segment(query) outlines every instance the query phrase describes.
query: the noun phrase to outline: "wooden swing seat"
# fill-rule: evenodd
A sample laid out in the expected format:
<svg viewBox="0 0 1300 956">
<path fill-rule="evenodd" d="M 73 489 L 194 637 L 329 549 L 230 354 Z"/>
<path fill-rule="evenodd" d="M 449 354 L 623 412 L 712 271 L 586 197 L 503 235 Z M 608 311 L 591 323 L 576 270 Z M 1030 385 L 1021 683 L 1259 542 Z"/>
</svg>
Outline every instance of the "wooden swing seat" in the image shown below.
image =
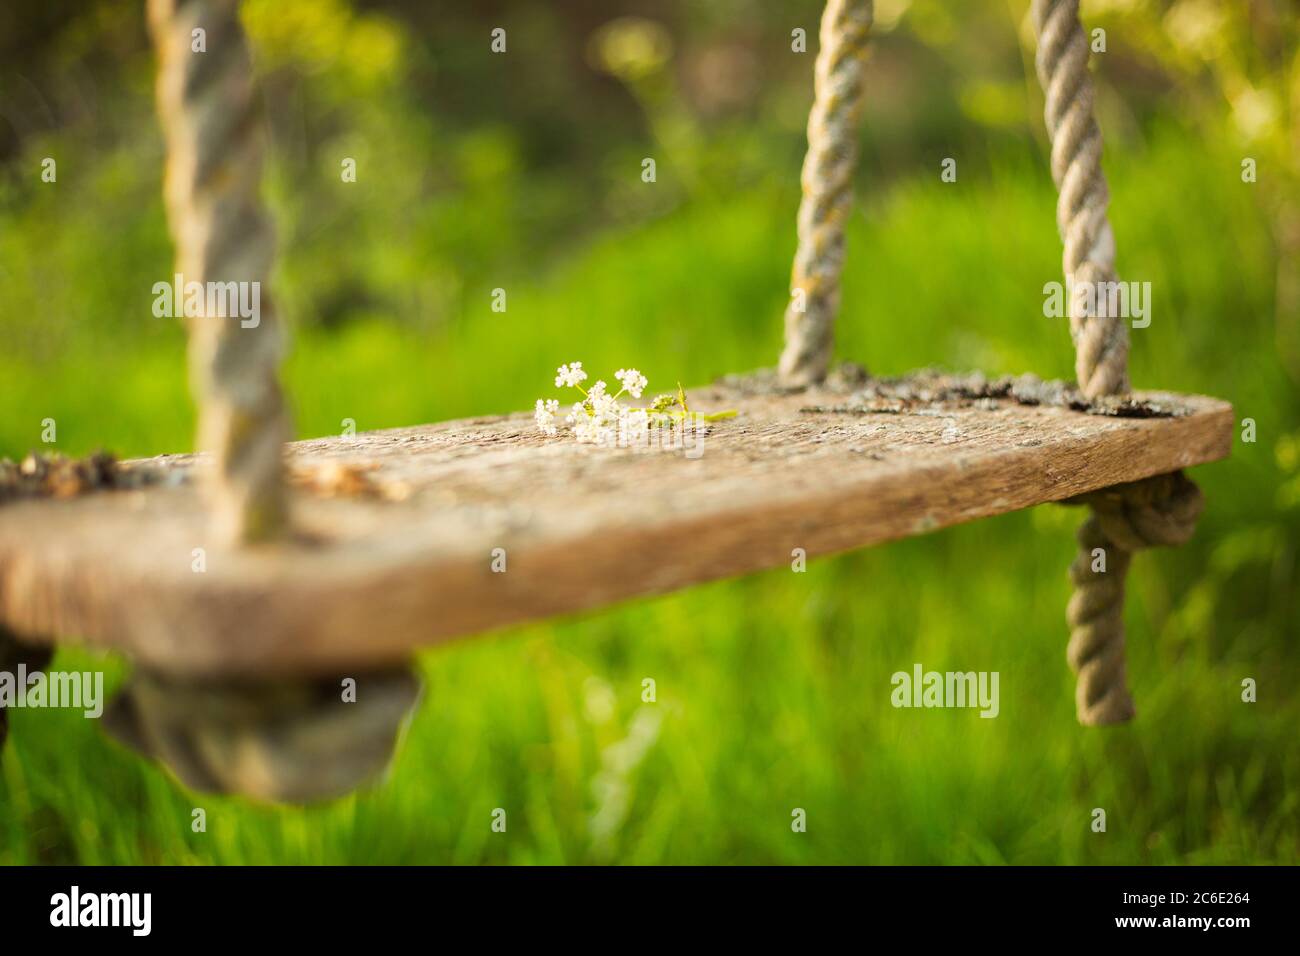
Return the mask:
<svg viewBox="0 0 1300 956">
<path fill-rule="evenodd" d="M 1015 397 L 951 393 L 951 380 L 926 373 L 874 396 L 836 384 L 790 393 L 746 378 L 691 391 L 692 409 L 737 409 L 737 418 L 713 424 L 696 458 L 677 451 L 598 447 L 540 435 L 529 414 L 485 417 L 296 442 L 288 446 L 294 533 L 286 542 L 229 550 L 212 544 L 196 475 L 203 456 L 179 455 L 123 463 L 124 474 L 148 471 L 162 479 L 141 488 L 8 503 L 0 521 L 0 622 L 28 640 L 69 641 L 126 652 L 151 669 L 182 675 L 228 676 L 347 672 L 402 661 L 419 645 L 790 563 L 797 547 L 811 557 L 925 532 L 1223 458 L 1229 453 L 1234 420 L 1230 404 L 1212 398 L 1146 392 L 1106 415 Z"/>
</svg>

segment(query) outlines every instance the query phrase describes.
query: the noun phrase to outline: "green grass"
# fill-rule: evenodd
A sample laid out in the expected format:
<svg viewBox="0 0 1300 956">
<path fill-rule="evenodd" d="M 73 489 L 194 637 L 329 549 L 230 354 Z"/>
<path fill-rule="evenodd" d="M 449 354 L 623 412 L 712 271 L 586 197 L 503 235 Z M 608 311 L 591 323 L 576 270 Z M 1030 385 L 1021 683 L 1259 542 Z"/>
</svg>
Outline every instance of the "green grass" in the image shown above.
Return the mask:
<svg viewBox="0 0 1300 956">
<path fill-rule="evenodd" d="M 1049 506 L 813 564 L 801 575 L 785 569 L 456 644 L 419 658 L 427 692 L 388 778 L 364 793 L 317 808 L 271 808 L 188 793 L 69 712 L 18 711 L 0 769 L 0 862 L 171 863 L 587 862 L 672 863 L 1300 863 L 1300 667 L 1295 653 L 1300 436 L 1296 390 L 1279 365 L 1273 335 L 1273 254 L 1263 215 L 1235 174 L 1235 163 L 1170 134 L 1136 155 L 1109 157 L 1122 276 L 1153 281 L 1153 326 L 1133 333 L 1135 383 L 1226 396 L 1259 425 L 1259 442 L 1235 445 L 1231 460 L 1195 470 L 1210 503 L 1193 544 L 1136 559 L 1128 605 L 1130 678 L 1140 715 L 1131 726 L 1101 730 L 1076 726 L 1063 620 L 1076 511 Z M 542 270 L 518 267 L 464 296 L 471 307 L 430 329 L 384 316 L 300 335 L 286 373 L 301 436 L 335 433 L 349 416 L 363 429 L 523 407 L 549 392 L 553 367 L 575 358 L 600 371 L 637 364 L 657 388 L 772 363 L 778 349 L 796 194 L 794 184 L 711 204 L 696 202 L 640 229 L 600 238 Z M 839 351 L 885 374 L 928 363 L 1069 376 L 1072 358 L 1066 329 L 1041 315 L 1041 286 L 1060 269 L 1051 186 L 1041 168 L 1019 158 L 948 185 L 917 179 L 869 197 L 851 227 Z M 61 287 L 50 329 L 14 304 L 27 285 L 15 270 L 0 276 L 4 328 L 26 330 L 28 344 L 0 355 L 7 412 L 0 419 L 0 455 L 38 445 L 41 419 L 57 419 L 60 449 L 76 455 L 102 444 L 129 455 L 188 448 L 192 426 L 180 333 L 103 288 Z M 1001 716 L 984 721 L 970 711 L 893 710 L 889 675 L 920 661 L 928 668 L 1001 672 Z M 155 208 L 141 218 L 138 260 L 112 250 L 122 269 L 169 274 Z M 54 244 L 44 259 L 24 250 L 50 276 L 85 268 L 91 253 Z M 507 287 L 508 312 L 490 312 L 489 290 Z M 89 666 L 88 654 L 67 650 L 55 667 Z M 1259 703 L 1240 702 L 1242 678 L 1258 681 Z M 191 808 L 207 809 L 207 833 L 190 832 Z M 1107 833 L 1089 831 L 1094 807 L 1108 811 Z M 656 680 L 658 703 L 641 704 L 643 678 Z M 807 833 L 790 831 L 794 807 L 807 810 Z M 495 807 L 508 811 L 506 834 L 489 829 Z M 1182 215 L 1183 196 L 1196 194 L 1204 212 Z M 107 658 L 111 684 L 127 665 Z"/>
</svg>

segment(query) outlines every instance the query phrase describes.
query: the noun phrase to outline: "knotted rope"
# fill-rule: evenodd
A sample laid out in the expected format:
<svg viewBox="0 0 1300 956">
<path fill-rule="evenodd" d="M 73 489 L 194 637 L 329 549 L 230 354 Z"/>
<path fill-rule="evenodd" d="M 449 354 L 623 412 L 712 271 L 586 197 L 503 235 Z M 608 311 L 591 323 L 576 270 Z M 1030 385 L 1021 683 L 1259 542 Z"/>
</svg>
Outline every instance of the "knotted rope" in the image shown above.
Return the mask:
<svg viewBox="0 0 1300 956">
<path fill-rule="evenodd" d="M 184 283 L 246 283 L 259 294 L 257 316 L 186 312 L 190 336 L 191 382 L 200 407 L 199 444 L 214 454 L 216 468 L 210 491 L 217 534 L 229 542 L 251 542 L 274 536 L 287 521 L 282 446 L 291 431 L 277 376 L 284 342 L 264 287 L 275 251 L 272 226 L 258 196 L 264 149 L 261 115 L 247 44 L 238 19 L 238 0 L 149 0 L 150 26 L 159 59 L 156 98 L 169 153 L 164 186 L 169 222 L 176 246 L 176 265 Z M 140 751 L 167 764 L 184 783 L 198 790 L 239 793 L 275 801 L 314 800 L 346 792 L 388 763 L 399 727 L 418 696 L 418 681 L 403 669 L 359 677 L 356 702 L 343 701 L 339 679 L 238 682 L 183 681 L 139 670 L 107 716 L 108 729 Z"/>
<path fill-rule="evenodd" d="M 1109 190 L 1101 169 L 1102 137 L 1094 115 L 1094 88 L 1088 72 L 1089 42 L 1078 16 L 1079 0 L 1033 0 L 1032 15 L 1037 35 L 1036 70 L 1046 98 L 1045 119 L 1051 142 L 1051 170 L 1058 189 L 1057 220 L 1063 243 L 1063 269 L 1071 291 L 1069 302 L 1071 334 L 1076 348 L 1076 376 L 1080 389 L 1089 398 L 1128 392 L 1128 330 L 1123 317 L 1099 315 L 1097 306 L 1108 299 L 1103 284 L 1116 282 L 1114 237 L 1107 213 Z M 1180 472 L 1097 492 L 1079 499 L 1092 505 L 1092 514 L 1078 530 L 1079 553 L 1070 571 L 1075 590 L 1066 615 L 1072 632 L 1066 657 L 1078 675 L 1076 705 L 1079 722 L 1091 725 L 1124 722 L 1134 717 L 1134 706 L 1126 685 L 1123 615 L 1125 580 L 1133 552 L 1146 546 L 1183 544 L 1190 537 L 1204 502 L 1198 488 Z M 1092 572 L 1094 549 L 1105 550 L 1106 573 Z"/>
<path fill-rule="evenodd" d="M 820 381 L 826 374 L 832 350 L 834 323 L 840 300 L 840 280 L 844 259 L 844 229 L 851 211 L 853 173 L 856 165 L 858 122 L 863 103 L 866 48 L 873 16 L 872 0 L 829 0 L 820 23 L 820 46 L 815 66 L 815 95 L 808 123 L 808 149 L 802 171 L 802 198 L 797 221 L 798 244 L 792 272 L 792 300 L 785 314 L 785 347 L 778 366 L 782 380 L 791 386 Z"/>
<path fill-rule="evenodd" d="M 1037 73 L 1046 98 L 1045 119 L 1051 142 L 1051 171 L 1058 189 L 1057 222 L 1064 245 L 1063 270 L 1075 294 L 1070 295 L 1070 327 L 1076 350 L 1076 375 L 1080 388 L 1088 398 L 1127 391 L 1128 332 L 1122 318 L 1096 315 L 1097 296 L 1093 296 L 1090 308 L 1077 294 L 1100 283 L 1117 281 L 1114 267 L 1115 241 L 1106 212 L 1110 194 L 1101 167 L 1102 138 L 1093 114 L 1094 90 L 1088 71 L 1089 43 L 1078 17 L 1079 0 L 1033 0 L 1032 13 L 1038 40 L 1036 56 Z"/>
<path fill-rule="evenodd" d="M 1134 552 L 1143 548 L 1181 545 L 1190 539 L 1204 504 L 1201 490 L 1179 471 L 1097 491 L 1068 500 L 1068 504 L 1090 504 L 1093 513 L 1078 530 L 1078 552 L 1069 574 L 1075 589 L 1066 610 L 1071 633 L 1066 658 L 1077 675 L 1076 708 L 1079 721 L 1088 726 L 1130 721 L 1135 712 L 1126 681 L 1123 614 L 1125 579 Z M 1105 558 L 1104 571 L 1093 569 L 1100 556 Z"/>
<path fill-rule="evenodd" d="M 260 105 L 254 85 L 248 48 L 237 14 L 237 0 L 149 0 L 150 26 L 159 59 L 156 98 L 168 151 L 165 185 L 167 212 L 176 248 L 176 267 L 185 282 L 256 283 L 261 303 L 256 323 L 246 326 L 239 316 L 188 315 L 192 388 L 200 409 L 199 444 L 215 456 L 215 478 L 209 487 L 217 534 L 226 541 L 249 542 L 273 536 L 286 522 L 286 501 L 282 478 L 282 446 L 291 431 L 277 376 L 283 349 L 282 334 L 264 288 L 273 257 L 274 232 L 258 196 L 264 146 Z M 205 52 L 194 51 L 196 28 L 205 31 Z"/>
<path fill-rule="evenodd" d="M 343 699 L 342 678 L 237 682 L 188 681 L 137 670 L 105 714 L 106 729 L 120 741 L 169 767 L 184 784 L 197 791 L 238 794 L 274 802 L 307 802 L 343 795 L 384 769 L 390 761 L 400 729 L 419 698 L 419 681 L 407 668 L 356 675 L 355 701 Z"/>
</svg>

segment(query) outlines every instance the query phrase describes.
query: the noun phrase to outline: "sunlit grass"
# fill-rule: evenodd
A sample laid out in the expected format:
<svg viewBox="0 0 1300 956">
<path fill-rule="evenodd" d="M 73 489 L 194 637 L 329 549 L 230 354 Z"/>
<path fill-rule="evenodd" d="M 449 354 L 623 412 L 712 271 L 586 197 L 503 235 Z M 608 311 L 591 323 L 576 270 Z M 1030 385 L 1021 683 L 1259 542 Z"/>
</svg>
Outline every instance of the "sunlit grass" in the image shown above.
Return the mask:
<svg viewBox="0 0 1300 956">
<path fill-rule="evenodd" d="M 1296 654 L 1296 512 L 1278 510 L 1276 439 L 1299 428 L 1295 395 L 1272 358 L 1271 263 L 1261 219 L 1214 163 L 1175 138 L 1112 168 L 1123 274 L 1155 282 L 1154 325 L 1133 337 L 1136 382 L 1230 397 L 1271 436 L 1197 472 L 1211 504 L 1191 546 L 1137 558 L 1129 603 L 1130 675 L 1141 716 L 1128 727 L 1089 731 L 1076 726 L 1063 620 L 1075 512 L 1047 507 L 812 564 L 802 576 L 783 569 L 575 618 L 461 642 L 419 658 L 427 693 L 390 776 L 374 788 L 324 807 L 287 810 L 186 793 L 70 712 L 16 712 L 0 778 L 0 862 L 288 863 L 355 862 L 1207 863 L 1300 860 L 1300 705 Z M 351 417 L 362 430 L 523 407 L 546 392 L 556 364 L 578 358 L 597 369 L 636 364 L 659 386 L 772 363 L 778 348 L 795 198 L 794 190 L 683 210 L 638 230 L 601 238 L 552 271 L 511 281 L 507 313 L 490 311 L 490 285 L 465 295 L 482 304 L 430 329 L 375 318 L 299 337 L 286 372 L 300 436 L 334 433 Z M 1050 181 L 1027 161 L 1010 163 L 987 181 L 905 183 L 867 207 L 852 223 L 839 351 L 887 374 L 934 361 L 1001 372 L 1070 373 L 1069 334 L 1041 315 L 1041 285 L 1060 266 Z M 69 347 L 56 355 L 0 354 L 6 413 L 0 417 L 0 454 L 18 455 L 37 443 L 42 418 L 57 419 L 60 449 L 75 454 L 103 445 L 133 456 L 188 448 L 192 417 L 179 330 L 124 326 L 93 351 Z M 968 711 L 892 709 L 890 675 L 920 661 L 929 669 L 999 670 L 1002 714 L 992 721 Z M 1194 188 L 1211 214 L 1170 227 L 1163 209 Z M 630 766 L 609 749 L 634 734 L 642 745 Z M 1204 249 L 1239 249 L 1233 268 L 1214 268 Z M 1239 702 L 1243 677 L 1259 681 L 1259 703 Z M 89 655 L 64 650 L 55 666 L 84 666 Z M 190 832 L 194 806 L 207 809 L 207 833 Z M 1107 809 L 1107 833 L 1089 831 L 1093 808 Z M 791 833 L 792 809 L 807 811 L 807 833 Z M 495 807 L 508 811 L 506 834 L 489 829 Z M 656 680 L 657 703 L 640 702 L 645 677 Z M 121 679 L 126 665 L 109 658 L 110 683 Z"/>
</svg>

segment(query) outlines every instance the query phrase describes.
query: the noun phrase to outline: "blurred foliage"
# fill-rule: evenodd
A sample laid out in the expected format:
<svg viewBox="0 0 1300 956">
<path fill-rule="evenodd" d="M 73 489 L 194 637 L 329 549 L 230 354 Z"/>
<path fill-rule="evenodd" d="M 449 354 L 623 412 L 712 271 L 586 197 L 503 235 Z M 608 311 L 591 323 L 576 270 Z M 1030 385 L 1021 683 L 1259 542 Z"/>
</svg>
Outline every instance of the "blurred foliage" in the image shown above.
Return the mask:
<svg viewBox="0 0 1300 956">
<path fill-rule="evenodd" d="M 430 689 L 390 780 L 372 791 L 319 809 L 273 810 L 185 794 L 70 714 L 19 713 L 0 770 L 0 862 L 1211 862 L 1300 862 L 1300 662 L 1297 658 L 1300 518 L 1300 76 L 1295 5 L 1281 0 L 1100 0 L 1083 4 L 1087 25 L 1105 30 L 1106 52 L 1095 57 L 1121 274 L 1154 286 L 1153 326 L 1132 335 L 1136 384 L 1225 396 L 1259 429 L 1228 461 L 1196 470 L 1210 506 L 1190 546 L 1137 559 L 1129 602 L 1131 677 L 1141 713 L 1135 725 L 1099 734 L 1075 726 L 1062 612 L 1076 512 L 1046 507 L 814 564 L 806 576 L 777 571 L 450 648 L 421 658 Z M 788 279 L 820 5 L 773 0 L 425 3 L 414 0 L 245 0 L 273 146 L 265 190 L 281 232 L 276 294 L 297 334 L 286 376 L 301 436 L 336 433 L 344 417 L 373 428 L 525 407 L 563 361 L 640 366 L 653 382 L 694 381 L 775 361 Z M 50 0 L 0 8 L 0 451 L 18 456 L 37 442 L 42 418 L 59 421 L 59 449 L 77 455 L 104 444 L 130 456 L 184 449 L 193 435 L 180 328 L 150 315 L 151 283 L 171 274 L 144 5 L 123 0 Z M 886 374 L 929 363 L 1069 377 L 1069 333 L 1041 315 L 1041 288 L 1061 267 L 1026 3 L 879 0 L 838 349 Z M 1001 670 L 1003 717 L 895 711 L 886 704 L 889 674 L 920 659 L 927 667 Z M 510 839 L 493 839 L 487 824 L 493 807 L 511 807 Z M 1100 840 L 1086 830 L 1092 806 L 1111 807 L 1111 831 Z M 209 834 L 188 832 L 194 801 L 209 808 Z M 657 678 L 660 704 L 640 705 L 640 679 Z M 809 833 L 790 834 L 792 806 L 809 809 Z M 508 54 L 488 52 L 492 27 L 508 28 Z M 1259 704 L 1239 703 L 1244 676 L 1259 680 Z M 945 156 L 960 158 L 958 183 L 938 181 Z M 509 289 L 509 312 L 489 310 L 492 288 Z M 45 156 L 58 159 L 57 185 L 38 178 Z M 357 159 L 358 182 L 340 181 L 342 158 Z M 657 159 L 657 183 L 640 181 L 642 158 Z M 791 51 L 793 29 L 807 31 L 809 53 Z M 1257 160 L 1258 183 L 1241 181 L 1245 157 Z M 85 665 L 87 655 L 65 650 L 59 666 Z"/>
</svg>

